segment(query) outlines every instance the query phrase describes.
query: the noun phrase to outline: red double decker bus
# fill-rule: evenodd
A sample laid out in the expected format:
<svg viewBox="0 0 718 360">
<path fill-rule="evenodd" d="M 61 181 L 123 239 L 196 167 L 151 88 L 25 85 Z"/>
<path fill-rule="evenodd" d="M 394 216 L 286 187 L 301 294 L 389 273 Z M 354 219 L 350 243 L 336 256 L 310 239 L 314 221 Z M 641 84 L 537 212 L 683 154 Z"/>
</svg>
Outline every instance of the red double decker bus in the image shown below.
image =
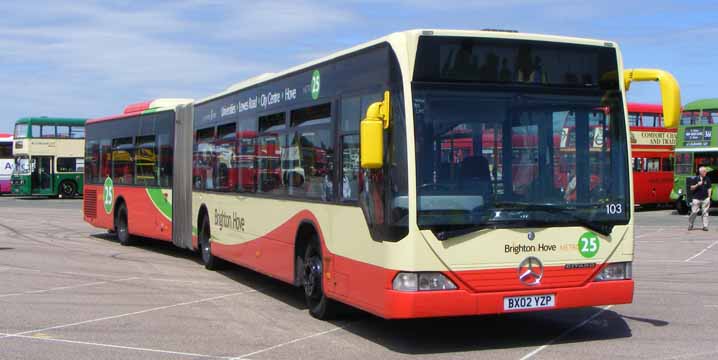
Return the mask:
<svg viewBox="0 0 718 360">
<path fill-rule="evenodd" d="M 673 182 L 674 149 L 676 142 L 676 129 L 663 128 L 662 105 L 629 103 L 628 107 L 631 142 L 632 163 L 635 205 L 641 206 L 671 203 L 670 194 Z"/>
</svg>

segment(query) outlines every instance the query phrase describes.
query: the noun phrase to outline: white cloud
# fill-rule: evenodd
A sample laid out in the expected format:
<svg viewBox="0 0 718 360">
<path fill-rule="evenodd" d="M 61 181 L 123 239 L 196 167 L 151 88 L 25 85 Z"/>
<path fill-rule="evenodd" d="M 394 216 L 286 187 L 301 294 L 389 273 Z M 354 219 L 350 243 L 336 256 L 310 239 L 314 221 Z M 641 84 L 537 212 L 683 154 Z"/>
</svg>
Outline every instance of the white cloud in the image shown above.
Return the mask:
<svg viewBox="0 0 718 360">
<path fill-rule="evenodd" d="M 228 85 L 257 74 L 297 62 L 290 54 L 267 60 L 259 49 L 278 51 L 312 33 L 329 32 L 335 27 L 355 20 L 351 13 L 330 6 L 300 1 L 272 1 L 259 3 L 206 1 L 191 0 L 165 3 L 134 3 L 77 2 L 63 3 L 49 1 L 17 2 L 4 5 L 4 11 L 12 15 L 0 23 L 0 66 L 7 70 L 1 74 L 0 97 L 5 104 L 5 117 L 0 122 L 0 130 L 8 129 L 15 118 L 28 115 L 77 115 L 98 116 L 119 112 L 126 103 L 159 97 L 203 97 L 222 90 Z"/>
</svg>

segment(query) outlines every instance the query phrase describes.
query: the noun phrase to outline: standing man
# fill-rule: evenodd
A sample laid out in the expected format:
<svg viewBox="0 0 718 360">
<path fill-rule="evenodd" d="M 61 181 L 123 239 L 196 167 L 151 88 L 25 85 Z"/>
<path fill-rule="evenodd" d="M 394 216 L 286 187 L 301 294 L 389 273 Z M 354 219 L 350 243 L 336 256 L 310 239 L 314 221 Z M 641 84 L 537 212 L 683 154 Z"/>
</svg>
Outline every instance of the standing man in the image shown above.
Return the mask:
<svg viewBox="0 0 718 360">
<path fill-rule="evenodd" d="M 711 193 L 711 180 L 706 176 L 707 170 L 703 165 L 699 169 L 699 178 L 697 183 L 689 187 L 692 193 L 691 213 L 689 219 L 689 225 L 688 230 L 692 230 L 695 219 L 699 210 L 702 210 L 702 217 L 703 231 L 708 231 L 709 212 Z"/>
</svg>

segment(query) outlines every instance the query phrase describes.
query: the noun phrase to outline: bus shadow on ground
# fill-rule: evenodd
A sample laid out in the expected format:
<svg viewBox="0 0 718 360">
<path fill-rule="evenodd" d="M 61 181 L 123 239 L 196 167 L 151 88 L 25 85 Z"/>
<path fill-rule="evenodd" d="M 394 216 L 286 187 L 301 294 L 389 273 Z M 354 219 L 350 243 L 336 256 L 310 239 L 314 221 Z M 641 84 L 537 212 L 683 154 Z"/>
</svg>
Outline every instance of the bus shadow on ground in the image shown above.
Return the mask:
<svg viewBox="0 0 718 360">
<path fill-rule="evenodd" d="M 301 289 L 290 285 L 278 280 L 244 267 L 226 262 L 223 262 L 215 272 L 234 281 L 282 302 L 298 310 L 303 310 L 307 309 Z M 198 253 L 185 249 L 179 248 L 168 242 L 147 238 L 137 237 L 134 244 L 126 249 L 135 248 L 175 258 L 187 260 L 197 265 L 196 271 L 206 271 Z M 122 252 L 112 256 L 116 259 L 130 261 L 147 262 L 147 259 L 137 259 L 134 254 Z M 115 235 L 111 233 L 99 233 L 90 235 L 94 238 L 119 244 Z M 152 262 L 159 262 L 153 258 Z"/>
<path fill-rule="evenodd" d="M 585 308 L 484 316 L 430 319 L 386 320 L 356 309 L 346 309 L 333 323 L 349 332 L 397 353 L 417 355 L 422 354 L 437 354 L 500 349 L 527 348 L 527 353 L 535 348 L 549 343 L 553 345 L 627 338 L 633 335 L 623 316 L 614 311 L 604 311 L 597 315 L 602 309 L 597 307 Z M 227 263 L 217 273 L 284 303 L 299 311 L 306 311 L 303 293 L 301 289 L 243 267 Z M 151 252 L 191 261 L 197 265 L 199 272 L 203 265 L 198 255 L 194 252 L 178 248 L 167 242 L 143 238 L 137 240 L 134 247 Z M 627 319 L 641 321 L 657 326 L 668 326 L 668 322 L 660 320 L 625 317 Z M 106 233 L 91 235 L 96 238 L 116 242 L 115 235 Z M 130 255 L 122 260 L 133 261 Z M 584 322 L 583 326 L 576 327 Z"/>
<path fill-rule="evenodd" d="M 346 327 L 347 331 L 380 345 L 391 351 L 404 354 L 417 355 L 452 353 L 472 351 L 527 348 L 527 353 L 538 347 L 548 344 L 554 345 L 570 343 L 579 343 L 632 337 L 631 329 L 619 313 L 606 310 L 577 329 L 577 325 L 585 321 L 601 310 L 599 307 L 529 313 L 452 318 L 403 320 L 385 320 L 369 316 Z"/>
</svg>

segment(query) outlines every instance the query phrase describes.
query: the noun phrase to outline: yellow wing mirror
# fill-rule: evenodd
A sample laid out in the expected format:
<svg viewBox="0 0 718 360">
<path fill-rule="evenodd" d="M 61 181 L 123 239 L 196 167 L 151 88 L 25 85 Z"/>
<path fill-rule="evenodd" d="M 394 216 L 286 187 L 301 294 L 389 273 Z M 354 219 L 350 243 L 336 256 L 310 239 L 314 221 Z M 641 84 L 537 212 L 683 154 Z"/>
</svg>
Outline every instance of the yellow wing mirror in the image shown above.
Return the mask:
<svg viewBox="0 0 718 360">
<path fill-rule="evenodd" d="M 366 118 L 361 121 L 360 130 L 360 156 L 362 168 L 371 169 L 381 168 L 383 165 L 383 153 L 384 155 L 383 142 L 384 136 L 383 131 L 389 127 L 391 110 L 390 103 L 390 95 L 389 91 L 385 91 L 383 101 L 372 103 L 367 110 Z"/>
<path fill-rule="evenodd" d="M 680 89 L 677 80 L 668 72 L 656 69 L 629 69 L 624 71 L 624 80 L 625 90 L 628 91 L 632 82 L 654 81 L 658 81 L 660 86 L 663 107 L 664 127 L 669 128 L 678 128 L 681 112 Z"/>
</svg>

